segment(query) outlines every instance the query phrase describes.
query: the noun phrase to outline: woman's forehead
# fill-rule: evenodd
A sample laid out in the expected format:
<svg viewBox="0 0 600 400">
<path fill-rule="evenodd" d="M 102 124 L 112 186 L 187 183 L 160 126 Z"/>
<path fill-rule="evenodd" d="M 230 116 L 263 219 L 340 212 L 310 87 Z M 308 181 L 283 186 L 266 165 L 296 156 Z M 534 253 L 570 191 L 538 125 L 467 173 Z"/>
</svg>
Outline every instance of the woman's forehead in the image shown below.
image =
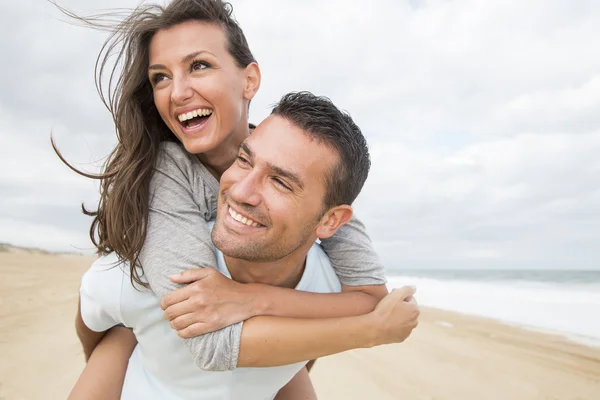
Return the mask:
<svg viewBox="0 0 600 400">
<path fill-rule="evenodd" d="M 224 30 L 217 24 L 198 21 L 188 21 L 166 29 L 162 29 L 156 32 L 150 41 L 149 52 L 150 60 L 156 59 L 177 57 L 181 58 L 193 53 L 201 51 L 210 53 L 216 57 L 222 57 L 228 54 L 226 36 Z"/>
</svg>

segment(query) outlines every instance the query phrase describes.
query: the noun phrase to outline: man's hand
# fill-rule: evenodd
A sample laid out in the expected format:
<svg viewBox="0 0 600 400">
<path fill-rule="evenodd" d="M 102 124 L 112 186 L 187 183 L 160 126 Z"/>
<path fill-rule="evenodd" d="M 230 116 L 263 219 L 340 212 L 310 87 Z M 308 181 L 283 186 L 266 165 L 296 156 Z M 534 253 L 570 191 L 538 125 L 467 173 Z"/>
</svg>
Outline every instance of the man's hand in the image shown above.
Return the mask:
<svg viewBox="0 0 600 400">
<path fill-rule="evenodd" d="M 252 292 L 247 289 L 246 285 L 238 283 L 226 277 L 217 271 L 209 268 L 195 268 L 170 277 L 173 282 L 187 285 L 162 298 L 161 305 L 166 320 L 170 321 L 171 327 L 176 330 L 179 336 L 183 338 L 189 338 L 212 332 L 245 320 L 254 316 L 252 312 Z"/>
<path fill-rule="evenodd" d="M 395 289 L 380 301 L 371 315 L 373 319 L 376 337 L 375 338 L 375 345 L 403 342 L 411 333 L 413 329 L 417 327 L 420 312 L 414 296 L 416 289 L 413 287 L 406 286 L 399 289 Z"/>
</svg>

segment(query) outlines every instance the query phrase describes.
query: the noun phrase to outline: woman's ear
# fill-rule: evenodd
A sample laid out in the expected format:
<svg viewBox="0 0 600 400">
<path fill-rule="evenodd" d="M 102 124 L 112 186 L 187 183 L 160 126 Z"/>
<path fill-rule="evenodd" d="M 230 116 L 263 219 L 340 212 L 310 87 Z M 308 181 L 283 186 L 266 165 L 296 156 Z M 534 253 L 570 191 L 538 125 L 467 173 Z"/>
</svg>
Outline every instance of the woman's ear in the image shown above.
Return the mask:
<svg viewBox="0 0 600 400">
<path fill-rule="evenodd" d="M 244 71 L 245 75 L 245 81 L 246 83 L 244 89 L 244 99 L 249 101 L 253 99 L 260 87 L 261 79 L 261 75 L 260 68 L 257 63 L 253 62 L 246 67 Z"/>
<path fill-rule="evenodd" d="M 347 205 L 341 205 L 332 208 L 326 212 L 326 213 L 321 219 L 317 227 L 316 232 L 317 237 L 321 239 L 328 238 L 334 235 L 337 230 L 343 225 L 347 223 L 352 217 L 353 213 L 351 206 Z"/>
</svg>

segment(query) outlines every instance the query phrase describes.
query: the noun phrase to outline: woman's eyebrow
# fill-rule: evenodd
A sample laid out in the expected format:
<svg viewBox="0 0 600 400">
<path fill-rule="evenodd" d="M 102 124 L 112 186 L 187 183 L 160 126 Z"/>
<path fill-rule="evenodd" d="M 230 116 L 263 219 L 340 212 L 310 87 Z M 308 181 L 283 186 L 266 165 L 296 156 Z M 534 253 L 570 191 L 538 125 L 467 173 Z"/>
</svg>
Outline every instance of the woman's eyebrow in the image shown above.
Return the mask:
<svg viewBox="0 0 600 400">
<path fill-rule="evenodd" d="M 191 53 L 187 55 L 182 58 L 181 63 L 188 63 L 192 61 L 193 59 L 202 54 L 205 53 L 209 54 L 215 57 L 215 55 L 214 54 L 204 50 L 200 51 L 199 51 Z M 148 67 L 148 70 L 158 70 L 167 69 L 165 65 L 159 64 L 155 64 Z"/>
</svg>

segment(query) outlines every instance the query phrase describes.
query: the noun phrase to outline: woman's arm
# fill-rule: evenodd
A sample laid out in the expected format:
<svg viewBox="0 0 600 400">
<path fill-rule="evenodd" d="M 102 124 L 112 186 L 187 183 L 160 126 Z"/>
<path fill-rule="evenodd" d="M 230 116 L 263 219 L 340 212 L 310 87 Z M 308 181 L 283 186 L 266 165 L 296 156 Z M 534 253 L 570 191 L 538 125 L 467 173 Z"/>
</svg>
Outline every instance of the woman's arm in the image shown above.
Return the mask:
<svg viewBox="0 0 600 400">
<path fill-rule="evenodd" d="M 419 311 L 413 297 L 415 288 L 405 287 L 400 290 L 395 290 L 383 299 L 371 313 L 352 317 L 311 319 L 275 317 L 254 317 L 244 322 L 241 340 L 237 367 L 265 367 L 291 364 L 337 353 L 356 348 L 364 348 L 389 343 L 400 342 L 407 338 L 416 326 Z M 185 313 L 173 320 L 171 324 L 176 328 L 178 324 L 190 325 L 178 331 L 181 337 L 197 329 L 204 329 L 203 323 L 193 322 L 194 314 L 186 314 L 184 308 L 192 309 L 196 307 L 194 295 L 202 294 L 203 290 L 194 291 L 192 284 L 175 292 L 173 296 L 166 298 L 179 302 L 168 308 L 166 313 L 175 311 Z M 202 275 L 217 276 L 222 283 L 230 282 L 234 285 L 240 285 L 213 271 L 189 271 L 186 276 Z M 308 300 L 315 296 L 327 296 L 289 290 L 290 299 L 306 296 Z M 319 315 L 318 307 L 312 314 Z"/>
<path fill-rule="evenodd" d="M 343 286 L 343 292 L 351 292 L 362 296 L 361 303 L 366 304 L 370 301 L 378 301 L 387 294 L 385 269 L 375 249 L 363 223 L 353 216 L 350 221 L 339 228 L 333 236 L 321 239 L 321 244 L 329 258 Z"/>
<path fill-rule="evenodd" d="M 152 290 L 161 298 L 182 286 L 170 280 L 168 276 L 199 267 L 216 268 L 216 261 L 206 220 L 215 217 L 218 182 L 195 160 L 178 145 L 171 143 L 165 145 L 152 180 L 150 197 L 151 201 L 146 240 L 140 256 L 142 268 Z M 237 364 L 242 328 L 241 322 L 255 315 L 256 311 L 250 306 L 254 303 L 238 302 L 238 296 L 220 313 L 209 313 L 210 327 L 202 332 L 213 332 L 186 339 L 185 344 L 190 350 L 197 364 L 201 369 L 214 371 L 234 369 Z M 296 315 L 314 315 L 314 309 L 328 310 L 326 315 L 353 315 L 370 311 L 378 300 L 361 294 L 344 293 L 336 295 L 341 297 L 328 297 L 324 305 L 318 295 L 309 294 L 313 307 L 307 307 Z M 285 315 L 301 302 L 295 301 L 287 308 L 279 309 L 279 302 L 271 307 L 274 315 Z M 221 295 L 225 300 L 229 295 L 222 291 Z M 289 299 L 296 299 L 290 290 Z"/>
<path fill-rule="evenodd" d="M 134 335 L 130 329 L 122 327 L 115 327 L 110 329 L 97 345 L 89 358 L 83 371 L 68 397 L 68 400 L 101 400 L 120 399 L 129 358 L 136 344 L 136 340 Z"/>
<path fill-rule="evenodd" d="M 260 367 L 285 365 L 317 358 L 357 348 L 366 348 L 386 344 L 403 342 L 418 324 L 419 310 L 413 297 L 415 289 L 411 287 L 404 287 L 394 290 L 379 303 L 373 312 L 365 315 L 351 317 L 307 320 L 276 317 L 254 317 L 245 322 L 243 327 L 241 344 L 237 367 Z"/>
<path fill-rule="evenodd" d="M 176 143 L 164 143 L 150 184 L 150 201 L 145 242 L 139 256 L 141 266 L 152 291 L 160 298 L 182 286 L 171 281 L 168 277 L 191 268 L 213 269 L 217 267 L 209 229 L 206 221 L 214 216 L 218 191 L 218 183 L 201 164 Z M 241 334 L 241 321 L 249 317 L 244 315 L 239 320 L 226 325 L 218 331 L 184 340 L 185 344 L 199 368 L 211 371 L 235 370 Z"/>
<path fill-rule="evenodd" d="M 385 269 L 373 246 L 372 242 L 366 231 L 365 225 L 354 216 L 353 216 L 348 223 L 340 227 L 336 233 L 329 238 L 325 238 L 321 239 L 321 244 L 329 258 L 342 284 L 352 288 L 376 285 L 384 285 L 386 282 Z"/>
<path fill-rule="evenodd" d="M 192 269 L 171 277 L 174 282 L 187 285 L 162 298 L 161 306 L 165 311 L 165 317 L 182 338 L 189 338 L 220 329 L 222 327 L 239 321 L 244 315 L 259 316 L 275 316 L 297 318 L 330 318 L 361 315 L 373 311 L 376 305 L 388 292 L 385 285 L 367 286 L 361 288 L 369 292 L 349 291 L 348 287 L 343 287 L 344 293 L 314 293 L 262 284 L 243 284 L 233 281 L 217 271 L 210 269 Z"/>
</svg>

